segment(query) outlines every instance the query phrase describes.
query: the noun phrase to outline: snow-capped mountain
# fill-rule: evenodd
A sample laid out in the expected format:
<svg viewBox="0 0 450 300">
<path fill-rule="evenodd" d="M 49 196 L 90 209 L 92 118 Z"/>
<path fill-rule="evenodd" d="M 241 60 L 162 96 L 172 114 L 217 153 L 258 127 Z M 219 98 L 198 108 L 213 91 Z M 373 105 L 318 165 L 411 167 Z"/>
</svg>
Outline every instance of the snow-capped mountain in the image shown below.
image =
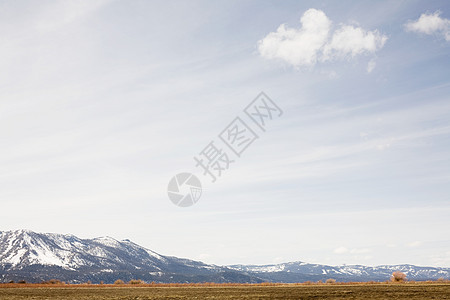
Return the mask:
<svg viewBox="0 0 450 300">
<path fill-rule="evenodd" d="M 82 240 L 73 235 L 51 234 L 44 234 L 23 230 L 3 232 L 0 233 L 0 262 L 4 265 L 8 265 L 12 268 L 20 269 L 34 264 L 58 266 L 67 270 L 74 270 L 83 267 L 94 267 L 98 266 L 111 267 L 126 263 L 132 264 L 135 268 L 144 264 L 153 268 L 157 271 L 160 269 L 157 264 L 167 262 L 164 258 L 156 253 L 147 249 L 142 248 L 135 244 L 126 240 L 120 242 L 112 238 L 108 237 L 97 238 L 89 240 Z M 132 258 L 128 262 L 127 258 Z"/>
<path fill-rule="evenodd" d="M 279 264 L 258 266 L 254 265 L 233 265 L 229 267 L 238 271 L 243 271 L 254 275 L 266 280 L 289 282 L 295 282 L 307 280 L 321 280 L 328 278 L 344 281 L 361 281 L 374 280 L 378 281 L 387 280 L 394 271 L 404 272 L 409 280 L 429 280 L 441 278 L 450 279 L 450 268 L 422 267 L 410 265 L 385 265 L 373 267 L 358 265 L 331 266 L 316 264 L 311 264 L 303 262 L 291 262 L 289 263 L 283 263 Z"/>
<path fill-rule="evenodd" d="M 90 239 L 81 239 L 72 235 L 45 233 L 37 233 L 25 230 L 0 232 L 0 282 L 24 280 L 31 282 L 39 282 L 52 279 L 75 283 L 90 281 L 94 283 L 104 282 L 111 283 L 118 279 L 126 281 L 133 279 L 139 279 L 149 282 L 247 282 L 253 283 L 266 281 L 277 282 L 296 282 L 324 280 L 330 278 L 340 281 L 365 281 L 372 280 L 383 281 L 388 279 L 393 271 L 400 271 L 406 274 L 409 280 L 423 280 L 443 278 L 450 279 L 450 268 L 421 267 L 409 265 L 385 266 L 369 267 L 357 265 L 345 266 L 330 266 L 300 262 L 295 262 L 272 265 L 257 266 L 253 265 L 235 265 L 226 267 L 206 264 L 196 261 L 161 255 L 127 240 L 119 241 L 109 237 L 105 237 Z"/>
<path fill-rule="evenodd" d="M 159 282 L 199 282 L 206 281 L 229 282 L 257 282 L 262 280 L 255 277 L 243 274 L 243 272 L 190 260 L 160 255 L 128 240 L 118 241 L 109 237 L 105 237 L 90 239 L 81 239 L 75 236 L 49 233 L 37 233 L 25 230 L 0 232 L 0 281 L 4 282 L 12 280 L 24 280 L 32 282 L 54 279 L 71 282 L 83 282 L 89 280 L 93 282 L 113 282 L 118 279 L 126 280 L 137 279 Z"/>
</svg>

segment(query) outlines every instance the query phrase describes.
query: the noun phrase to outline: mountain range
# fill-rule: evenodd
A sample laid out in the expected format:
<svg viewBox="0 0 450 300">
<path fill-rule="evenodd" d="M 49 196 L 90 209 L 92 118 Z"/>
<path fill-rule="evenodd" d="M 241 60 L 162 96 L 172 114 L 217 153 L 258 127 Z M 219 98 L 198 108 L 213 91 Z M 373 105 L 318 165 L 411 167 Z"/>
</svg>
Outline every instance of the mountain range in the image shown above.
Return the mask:
<svg viewBox="0 0 450 300">
<path fill-rule="evenodd" d="M 119 241 L 110 237 L 103 237 L 91 239 L 81 239 L 73 235 L 49 233 L 38 233 L 28 230 L 0 231 L 0 282 L 4 282 L 24 280 L 28 282 L 40 282 L 52 279 L 56 279 L 71 283 L 80 283 L 90 281 L 94 283 L 112 283 L 118 279 L 126 281 L 133 279 L 140 279 L 147 282 L 175 282 L 179 283 L 202 282 L 215 282 L 219 283 L 232 282 L 240 283 L 279 282 L 298 282 L 324 280 L 331 278 L 341 281 L 366 281 L 370 280 L 381 281 L 388 280 L 393 271 L 400 271 L 406 274 L 409 280 L 434 280 L 439 278 L 450 279 L 450 268 L 422 267 L 411 265 L 379 266 L 373 267 L 357 265 L 331 266 L 301 262 L 293 262 L 271 265 L 242 265 L 220 266 L 208 264 L 192 260 L 162 255 L 136 244 L 129 240 Z"/>
</svg>

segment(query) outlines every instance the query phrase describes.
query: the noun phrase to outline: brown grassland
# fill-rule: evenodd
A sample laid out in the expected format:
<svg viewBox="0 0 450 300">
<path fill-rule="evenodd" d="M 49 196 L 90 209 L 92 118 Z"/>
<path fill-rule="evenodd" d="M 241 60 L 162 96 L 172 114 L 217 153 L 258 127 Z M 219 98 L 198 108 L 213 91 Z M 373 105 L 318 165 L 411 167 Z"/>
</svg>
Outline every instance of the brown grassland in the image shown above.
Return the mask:
<svg viewBox="0 0 450 300">
<path fill-rule="evenodd" d="M 450 299 L 450 282 L 417 282 L 395 283 L 313 283 L 291 284 L 215 284 L 211 283 L 197 284 L 136 284 L 106 285 L 82 284 L 78 285 L 60 284 L 0 284 L 0 299 L 10 299 L 14 300 L 23 299 L 60 299 L 64 300 L 87 299 L 97 300 L 116 299 L 138 300 L 157 299 L 412 299 Z"/>
</svg>

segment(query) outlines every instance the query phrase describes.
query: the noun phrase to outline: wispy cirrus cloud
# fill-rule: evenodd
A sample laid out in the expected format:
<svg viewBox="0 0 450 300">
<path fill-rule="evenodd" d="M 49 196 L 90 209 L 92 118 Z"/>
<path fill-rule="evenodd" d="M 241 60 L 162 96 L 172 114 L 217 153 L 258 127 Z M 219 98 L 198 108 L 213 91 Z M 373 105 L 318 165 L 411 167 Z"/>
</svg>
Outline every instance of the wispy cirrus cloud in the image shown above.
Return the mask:
<svg viewBox="0 0 450 300">
<path fill-rule="evenodd" d="M 349 249 L 345 247 L 341 246 L 333 250 L 333 252 L 336 254 L 363 254 L 370 253 L 371 251 L 370 249 L 366 248 L 355 248 Z"/>
</svg>

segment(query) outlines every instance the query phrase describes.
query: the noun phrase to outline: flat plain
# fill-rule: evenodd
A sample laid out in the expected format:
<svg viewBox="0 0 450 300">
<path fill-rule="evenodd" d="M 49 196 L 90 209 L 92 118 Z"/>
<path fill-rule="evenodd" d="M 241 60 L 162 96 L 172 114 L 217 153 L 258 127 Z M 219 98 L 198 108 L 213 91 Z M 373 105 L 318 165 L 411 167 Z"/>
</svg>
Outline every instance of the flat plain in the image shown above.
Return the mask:
<svg viewBox="0 0 450 300">
<path fill-rule="evenodd" d="M 169 287 L 129 286 L 118 287 L 114 286 L 71 286 L 43 286 L 9 287 L 5 285 L 0 288 L 0 299 L 32 299 L 36 300 L 45 299 L 58 299 L 67 300 L 84 299 L 95 300 L 118 299 L 136 300 L 159 299 L 408 299 L 412 300 L 419 299 L 450 299 L 450 283 L 418 283 L 416 284 L 365 284 L 301 285 L 287 285 L 265 286 L 258 285 L 252 286 L 191 286 Z"/>
</svg>

